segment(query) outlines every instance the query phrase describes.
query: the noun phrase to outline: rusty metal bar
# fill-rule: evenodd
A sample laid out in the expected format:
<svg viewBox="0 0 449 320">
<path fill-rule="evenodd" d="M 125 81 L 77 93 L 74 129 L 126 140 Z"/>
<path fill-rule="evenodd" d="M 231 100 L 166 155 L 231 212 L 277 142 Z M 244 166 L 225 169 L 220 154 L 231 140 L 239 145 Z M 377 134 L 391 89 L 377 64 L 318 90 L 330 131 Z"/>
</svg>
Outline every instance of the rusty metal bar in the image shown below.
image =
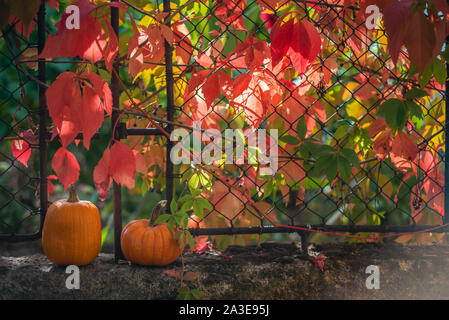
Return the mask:
<svg viewBox="0 0 449 320">
<path fill-rule="evenodd" d="M 127 135 L 133 136 L 138 135 L 158 136 L 164 136 L 163 132 L 160 129 L 156 128 L 128 128 L 127 131 Z"/>
<path fill-rule="evenodd" d="M 307 228 L 306 229 L 335 232 L 342 232 L 355 233 L 364 232 L 393 233 L 411 232 L 425 230 L 440 227 L 440 225 L 426 225 L 428 226 L 420 225 L 381 225 L 377 226 L 359 225 L 297 225 L 293 227 Z M 298 230 L 292 228 L 264 226 L 264 227 L 259 226 L 257 227 L 222 228 L 195 228 L 189 229 L 193 236 L 206 235 L 225 235 L 248 234 L 261 234 L 284 233 L 298 233 Z M 441 228 L 431 231 L 434 232 L 446 232 L 445 228 Z M 309 231 L 299 231 L 302 233 L 306 233 Z"/>
<path fill-rule="evenodd" d="M 120 238 L 122 229 L 122 209 L 121 186 L 114 181 L 113 184 L 113 193 L 114 213 L 113 217 L 114 223 L 114 250 L 115 262 L 117 262 L 124 257 L 121 250 Z M 119 57 L 117 56 L 113 66 L 114 71 L 111 75 L 111 87 L 113 103 L 113 109 L 111 121 L 112 130 L 114 130 L 114 126 L 117 121 L 119 121 L 119 114 L 120 96 L 118 76 L 119 70 Z M 119 36 L 119 12 L 117 7 L 111 7 L 111 25 L 118 39 Z M 115 137 L 116 133 L 112 132 L 112 136 Z"/>
<path fill-rule="evenodd" d="M 166 81 L 167 113 L 167 119 L 169 123 L 167 126 L 167 132 L 171 133 L 173 129 L 173 125 L 170 122 L 174 122 L 174 114 L 175 110 L 174 105 L 174 80 L 173 76 L 172 55 L 172 44 L 165 40 L 164 44 L 165 48 L 165 61 Z M 173 198 L 174 190 L 174 178 L 173 173 L 174 169 L 173 164 L 170 159 L 170 154 L 173 147 L 173 142 L 168 139 L 167 141 L 166 160 L 167 158 L 166 167 L 166 199 L 168 202 L 170 204 Z M 170 12 L 170 0 L 164 0 L 163 3 L 164 12 Z M 170 29 L 171 24 L 170 21 L 170 14 L 168 14 L 165 23 Z M 170 205 L 166 205 L 166 210 L 170 212 Z"/>
</svg>

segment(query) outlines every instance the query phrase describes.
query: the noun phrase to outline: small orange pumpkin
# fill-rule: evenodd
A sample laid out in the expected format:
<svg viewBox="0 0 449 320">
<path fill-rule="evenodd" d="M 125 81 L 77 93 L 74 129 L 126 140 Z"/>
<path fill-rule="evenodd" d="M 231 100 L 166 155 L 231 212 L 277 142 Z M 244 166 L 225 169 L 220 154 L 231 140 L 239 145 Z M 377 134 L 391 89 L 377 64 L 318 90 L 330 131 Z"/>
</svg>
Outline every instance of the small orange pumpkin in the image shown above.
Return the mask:
<svg viewBox="0 0 449 320">
<path fill-rule="evenodd" d="M 45 219 L 42 234 L 42 245 L 44 252 L 48 259 L 57 265 L 76 265 L 80 266 L 89 264 L 97 257 L 101 246 L 101 222 L 98 208 L 92 203 L 88 201 L 80 201 L 77 196 L 74 185 L 70 185 L 70 197 L 66 200 L 59 200 L 53 203 L 48 209 Z"/>
<path fill-rule="evenodd" d="M 154 223 L 159 215 L 162 208 L 166 205 L 167 201 L 162 199 L 153 209 L 151 219 L 147 219 L 135 220 L 128 223 L 123 230 L 121 236 L 121 243 L 122 251 L 126 259 L 136 264 L 148 266 L 165 266 L 175 261 L 181 255 L 181 250 L 179 242 L 175 240 L 166 223 L 161 224 L 154 226 Z"/>
</svg>

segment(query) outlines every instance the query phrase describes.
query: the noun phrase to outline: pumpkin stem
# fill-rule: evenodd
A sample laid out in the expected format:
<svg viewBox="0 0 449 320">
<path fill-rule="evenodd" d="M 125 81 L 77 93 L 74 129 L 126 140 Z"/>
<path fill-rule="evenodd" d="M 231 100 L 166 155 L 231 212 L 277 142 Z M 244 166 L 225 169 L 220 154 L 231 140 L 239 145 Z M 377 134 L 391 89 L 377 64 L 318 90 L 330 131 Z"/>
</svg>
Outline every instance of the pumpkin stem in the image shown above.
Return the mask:
<svg viewBox="0 0 449 320">
<path fill-rule="evenodd" d="M 75 186 L 76 185 L 72 184 L 70 185 L 69 194 L 69 199 L 68 197 L 67 202 L 79 202 L 79 199 L 76 193 Z"/>
<path fill-rule="evenodd" d="M 167 203 L 167 200 L 160 200 L 153 209 L 150 220 L 148 224 L 149 226 L 153 226 L 155 221 L 156 221 L 160 214 L 161 209 L 165 207 Z"/>
</svg>

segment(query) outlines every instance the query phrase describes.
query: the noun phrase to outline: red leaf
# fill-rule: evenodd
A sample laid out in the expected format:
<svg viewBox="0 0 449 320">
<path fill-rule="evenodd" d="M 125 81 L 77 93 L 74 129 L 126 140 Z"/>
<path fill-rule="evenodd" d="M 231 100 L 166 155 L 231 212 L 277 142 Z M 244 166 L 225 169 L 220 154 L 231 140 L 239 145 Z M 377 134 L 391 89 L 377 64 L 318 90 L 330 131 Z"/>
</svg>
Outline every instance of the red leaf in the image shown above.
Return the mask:
<svg viewBox="0 0 449 320">
<path fill-rule="evenodd" d="M 110 150 L 109 173 L 113 178 L 116 182 L 129 188 L 130 189 L 134 188 L 134 181 L 136 169 L 136 161 L 133 152 L 130 147 L 123 143 L 118 141 L 116 141 Z"/>
<path fill-rule="evenodd" d="M 185 24 L 179 21 L 173 23 L 172 27 L 173 27 L 174 38 L 177 44 L 175 47 L 176 59 L 179 65 L 181 65 L 181 70 L 185 70 L 185 65 L 189 64 L 192 54 L 192 47 L 190 33 Z"/>
<path fill-rule="evenodd" d="M 138 151 L 136 150 L 132 150 L 136 160 L 136 171 L 140 173 L 145 175 L 148 171 L 148 167 L 144 156 Z"/>
<path fill-rule="evenodd" d="M 320 253 L 317 257 L 313 257 L 311 258 L 314 265 L 318 268 L 323 272 L 324 270 L 326 256 Z"/>
<path fill-rule="evenodd" d="M 28 161 L 31 154 L 31 148 L 29 145 L 26 141 L 21 139 L 16 139 L 18 140 L 13 140 L 11 146 L 11 150 L 14 158 L 21 163 L 26 167 L 28 167 Z"/>
<path fill-rule="evenodd" d="M 86 78 L 91 82 L 96 93 L 103 101 L 102 106 L 108 115 L 111 116 L 112 114 L 112 93 L 107 82 L 100 76 L 98 74 L 91 72 L 85 72 L 81 74 L 81 76 Z"/>
<path fill-rule="evenodd" d="M 43 51 L 40 56 L 42 58 L 69 57 L 74 58 L 78 56 L 82 58 L 87 59 L 94 63 L 103 57 L 104 49 L 107 43 L 105 33 L 101 25 L 96 19 L 92 17 L 91 12 L 95 9 L 95 5 L 87 0 L 80 0 L 72 4 L 77 6 L 80 10 L 80 14 L 79 29 L 67 29 L 66 25 L 66 21 L 69 16 L 69 13 L 64 13 L 60 21 L 55 26 L 59 29 L 56 35 L 50 35 L 47 40 Z"/>
<path fill-rule="evenodd" d="M 411 5 L 413 1 L 411 0 L 406 0 L 404 1 L 395 1 L 384 10 L 383 15 L 383 19 L 386 32 L 388 36 L 388 49 L 392 59 L 396 65 L 400 50 L 400 49 L 407 31 L 407 18 L 410 12 Z"/>
<path fill-rule="evenodd" d="M 232 79 L 226 72 L 222 71 L 218 71 L 218 75 L 219 85 L 221 92 L 227 97 L 231 96 L 232 92 L 233 93 L 232 89 L 233 85 L 233 81 Z"/>
<path fill-rule="evenodd" d="M 183 278 L 184 281 L 193 281 L 197 279 L 198 279 L 198 274 L 195 273 L 191 271 L 187 271 L 189 272 L 185 272 Z"/>
<path fill-rule="evenodd" d="M 171 277 L 179 279 L 181 278 L 181 273 L 179 271 L 172 269 L 168 269 L 170 270 L 164 270 L 163 273 L 170 277 Z"/>
<path fill-rule="evenodd" d="M 315 27 L 307 21 L 297 21 L 295 24 L 295 20 L 293 17 L 285 23 L 281 25 L 282 19 L 281 17 L 273 26 L 270 37 L 271 41 L 271 46 L 272 64 L 274 68 L 286 55 L 289 56 L 295 70 L 300 74 L 304 73 L 313 60 L 316 58 L 320 50 L 321 44 L 321 39 L 319 34 Z"/>
<path fill-rule="evenodd" d="M 392 153 L 397 156 L 400 156 L 409 161 L 413 161 L 416 157 L 419 151 L 416 143 L 407 133 L 403 132 L 400 132 L 394 139 L 392 145 Z"/>
<path fill-rule="evenodd" d="M 294 26 L 293 30 L 293 34 L 291 36 L 291 41 L 290 48 L 287 53 L 291 60 L 294 67 L 296 71 L 300 74 L 304 73 L 307 69 L 312 61 L 315 60 L 320 50 L 321 44 L 321 39 L 317 30 L 307 21 L 298 21 Z"/>
<path fill-rule="evenodd" d="M 250 83 L 252 78 L 250 74 L 246 73 L 244 73 L 240 75 L 234 80 L 233 87 L 233 96 L 236 97 L 242 94 L 244 90 L 248 88 L 249 83 Z"/>
<path fill-rule="evenodd" d="M 53 175 L 49 175 L 47 178 L 47 197 L 49 198 L 51 194 L 54 194 L 55 192 L 55 188 L 51 180 L 57 180 L 57 176 Z"/>
<path fill-rule="evenodd" d="M 56 79 L 49 87 L 46 92 L 47 103 L 50 115 L 56 127 L 60 127 L 63 119 L 63 110 L 65 105 L 72 105 L 74 92 L 73 87 L 73 83 L 75 74 L 71 72 L 62 72 Z"/>
<path fill-rule="evenodd" d="M 213 67 L 214 62 L 213 61 L 210 57 L 205 54 L 203 54 L 199 56 L 195 56 L 195 60 L 204 68 L 209 68 Z"/>
<path fill-rule="evenodd" d="M 84 72 L 78 77 L 87 79 L 90 83 L 83 80 L 78 80 L 73 72 L 65 72 L 60 74 L 48 89 L 46 93 L 48 109 L 60 137 L 63 147 L 66 147 L 82 129 L 84 133 L 84 145 L 89 149 L 91 137 L 102 124 L 104 117 L 103 110 L 112 115 L 112 96 L 111 91 L 107 83 L 97 74 L 90 72 Z M 81 96 L 80 81 L 84 87 L 83 96 Z"/>
<path fill-rule="evenodd" d="M 87 150 L 90 146 L 90 140 L 91 138 L 101 126 L 104 119 L 104 113 L 102 104 L 100 99 L 93 89 L 86 85 L 84 88 L 82 100 L 80 107 L 80 114 L 81 122 L 83 129 L 83 143 Z"/>
<path fill-rule="evenodd" d="M 387 124 L 384 117 L 383 117 L 376 119 L 370 126 L 369 131 L 369 135 L 372 137 L 376 136 L 378 133 L 386 129 L 387 128 Z"/>
<path fill-rule="evenodd" d="M 189 80 L 186 88 L 184 94 L 184 100 L 188 100 L 190 98 L 190 94 L 194 92 L 197 87 L 203 83 L 205 79 L 211 72 L 210 70 L 202 70 L 202 71 L 195 73 L 192 74 L 192 78 Z"/>
<path fill-rule="evenodd" d="M 99 195 L 99 199 L 103 201 L 108 197 L 109 192 L 109 188 L 112 181 L 112 178 L 109 173 L 110 155 L 110 149 L 106 149 L 104 152 L 102 157 L 96 166 L 93 173 L 93 177 L 94 183 Z"/>
<path fill-rule="evenodd" d="M 68 151 L 64 147 L 60 147 L 57 151 L 54 156 L 52 162 L 52 167 L 56 174 L 59 180 L 63 185 L 65 191 L 69 185 L 77 181 L 79 177 L 80 168 L 78 163 L 74 155 Z"/>
<path fill-rule="evenodd" d="M 108 30 L 109 40 L 104 54 L 106 67 L 109 72 L 112 72 L 113 63 L 116 55 L 117 55 L 119 48 L 118 40 L 116 35 L 110 23 L 107 19 L 104 19 L 104 23 L 106 24 Z"/>
<path fill-rule="evenodd" d="M 290 19 L 289 21 L 281 25 L 283 18 L 277 20 L 273 27 L 271 31 L 270 37 L 271 43 L 271 51 L 272 61 L 273 67 L 277 65 L 282 59 L 285 55 L 289 49 L 293 31 L 294 19 Z"/>
<path fill-rule="evenodd" d="M 220 92 L 218 77 L 216 73 L 211 73 L 211 74 L 207 79 L 203 85 L 202 88 L 202 92 L 205 98 L 207 107 L 210 108 L 215 100 L 218 96 Z"/>
<path fill-rule="evenodd" d="M 408 31 L 404 39 L 405 44 L 411 61 L 418 71 L 422 73 L 424 70 L 427 64 L 433 60 L 433 54 L 436 43 L 435 33 L 432 25 L 423 12 L 417 11 L 413 16 L 408 26 Z"/>
<path fill-rule="evenodd" d="M 373 143 L 373 149 L 376 154 L 377 157 L 382 160 L 386 158 L 386 156 L 390 153 L 392 144 L 392 135 L 391 128 L 385 128 L 379 135 Z"/>
<path fill-rule="evenodd" d="M 78 110 L 81 98 L 79 86 L 74 83 L 75 74 L 71 72 L 64 72 L 58 76 L 51 86 L 47 89 L 46 94 L 47 102 L 49 113 L 60 136 L 63 147 L 66 147 L 75 137 L 81 129 L 81 123 L 79 117 L 79 110 Z"/>
</svg>

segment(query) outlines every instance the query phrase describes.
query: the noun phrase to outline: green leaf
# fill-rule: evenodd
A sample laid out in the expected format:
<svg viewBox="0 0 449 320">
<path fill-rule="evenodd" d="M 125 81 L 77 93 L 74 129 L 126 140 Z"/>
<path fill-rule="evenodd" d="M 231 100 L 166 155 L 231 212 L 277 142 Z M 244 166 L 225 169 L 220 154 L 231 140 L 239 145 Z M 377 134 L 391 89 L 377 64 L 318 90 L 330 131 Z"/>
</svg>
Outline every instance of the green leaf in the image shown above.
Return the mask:
<svg viewBox="0 0 449 320">
<path fill-rule="evenodd" d="M 173 235 L 174 228 L 175 224 L 176 223 L 174 218 L 172 217 L 171 216 L 168 220 L 168 223 L 167 221 L 168 228 L 172 235 Z"/>
<path fill-rule="evenodd" d="M 419 105 L 412 101 L 406 101 L 406 104 L 408 111 L 412 117 L 414 116 L 421 119 L 423 118 L 423 114 L 422 109 Z"/>
<path fill-rule="evenodd" d="M 197 190 L 200 179 L 199 175 L 196 172 L 189 180 L 188 184 L 191 191 L 193 190 Z"/>
<path fill-rule="evenodd" d="M 202 190 L 200 189 L 196 189 L 194 190 L 190 190 L 192 197 L 196 197 L 202 193 Z"/>
<path fill-rule="evenodd" d="M 202 186 L 207 189 L 207 190 L 212 191 L 212 175 L 207 172 L 201 172 L 199 175 L 199 179 Z"/>
<path fill-rule="evenodd" d="M 297 124 L 296 129 L 297 135 L 300 140 L 304 140 L 305 136 L 307 132 L 307 125 L 306 120 L 304 116 L 302 116 L 299 120 Z"/>
<path fill-rule="evenodd" d="M 334 154 L 329 156 L 329 160 L 325 162 L 327 162 L 326 171 L 326 175 L 329 181 L 330 182 L 334 180 L 337 174 L 337 156 Z"/>
<path fill-rule="evenodd" d="M 189 288 L 184 286 L 185 287 L 180 287 L 178 290 L 178 294 L 176 298 L 176 300 L 185 300 L 190 290 Z"/>
<path fill-rule="evenodd" d="M 189 244 L 190 249 L 193 251 L 195 246 L 195 241 L 193 237 L 189 231 L 186 232 L 186 233 Z"/>
<path fill-rule="evenodd" d="M 394 130 L 402 130 L 406 123 L 408 118 L 408 114 L 405 102 L 396 98 L 392 98 L 384 102 L 380 107 L 377 115 L 385 117 L 386 121 L 390 128 Z"/>
<path fill-rule="evenodd" d="M 405 93 L 404 98 L 408 100 L 411 100 L 428 96 L 428 94 L 425 90 L 418 88 L 414 88 Z"/>
<path fill-rule="evenodd" d="M 204 215 L 203 216 L 203 211 L 201 205 L 198 203 L 200 202 L 194 201 L 193 206 L 195 216 L 196 216 L 202 219 Z"/>
<path fill-rule="evenodd" d="M 178 206 L 177 200 L 174 198 L 173 198 L 170 204 L 170 210 L 172 214 L 176 212 L 177 212 Z"/>
<path fill-rule="evenodd" d="M 313 168 L 313 173 L 316 175 L 318 175 L 327 167 L 333 156 L 333 155 L 329 153 L 323 155 L 318 158 Z"/>
<path fill-rule="evenodd" d="M 342 155 L 348 160 L 351 165 L 355 167 L 360 168 L 359 158 L 358 157 L 354 150 L 346 148 L 345 148 L 341 150 Z"/>
<path fill-rule="evenodd" d="M 190 292 L 191 295 L 194 300 L 202 300 L 203 298 L 203 292 L 197 289 L 192 289 Z"/>
<path fill-rule="evenodd" d="M 181 182 L 188 181 L 192 176 L 195 173 L 194 170 L 187 170 L 182 174 L 181 181 Z"/>
<path fill-rule="evenodd" d="M 177 202 L 182 203 L 183 203 L 189 200 L 192 200 L 193 198 L 191 194 L 187 194 L 183 196 L 179 199 L 179 201 Z"/>
<path fill-rule="evenodd" d="M 273 180 L 270 180 L 264 187 L 264 193 L 262 199 L 262 200 L 265 199 L 272 194 L 274 188 L 274 184 Z"/>
<path fill-rule="evenodd" d="M 182 219 L 182 220 L 181 224 L 184 229 L 187 229 L 188 225 L 189 217 L 186 213 Z"/>
<path fill-rule="evenodd" d="M 184 213 L 191 209 L 192 206 L 194 201 L 193 199 L 190 199 L 186 201 L 181 207 L 180 212 L 183 212 Z"/>
<path fill-rule="evenodd" d="M 433 64 L 428 63 L 423 73 L 418 77 L 420 87 L 423 88 L 427 85 L 432 77 L 433 72 L 432 68 Z"/>
<path fill-rule="evenodd" d="M 445 64 L 441 61 L 441 60 L 437 59 L 433 62 L 432 67 L 432 69 L 435 80 L 441 85 L 443 86 L 445 83 L 447 79 L 447 72 Z"/>
<path fill-rule="evenodd" d="M 338 170 L 342 178 L 347 182 L 350 180 L 352 171 L 352 167 L 349 162 L 345 157 L 339 156 L 337 157 L 338 169 Z"/>
<path fill-rule="evenodd" d="M 163 214 L 161 215 L 156 219 L 155 224 L 158 224 L 163 223 L 168 221 L 169 218 L 170 220 L 171 215 L 169 214 Z"/>
<path fill-rule="evenodd" d="M 290 145 L 296 145 L 300 143 L 300 141 L 296 138 L 290 135 L 284 135 L 286 136 L 282 136 L 279 140 L 282 140 L 280 141 L 285 142 Z"/>
<path fill-rule="evenodd" d="M 201 207 L 204 208 L 211 210 L 212 208 L 211 204 L 210 203 L 207 199 L 203 198 L 198 198 L 194 200 L 199 203 L 200 203 Z"/>
</svg>

